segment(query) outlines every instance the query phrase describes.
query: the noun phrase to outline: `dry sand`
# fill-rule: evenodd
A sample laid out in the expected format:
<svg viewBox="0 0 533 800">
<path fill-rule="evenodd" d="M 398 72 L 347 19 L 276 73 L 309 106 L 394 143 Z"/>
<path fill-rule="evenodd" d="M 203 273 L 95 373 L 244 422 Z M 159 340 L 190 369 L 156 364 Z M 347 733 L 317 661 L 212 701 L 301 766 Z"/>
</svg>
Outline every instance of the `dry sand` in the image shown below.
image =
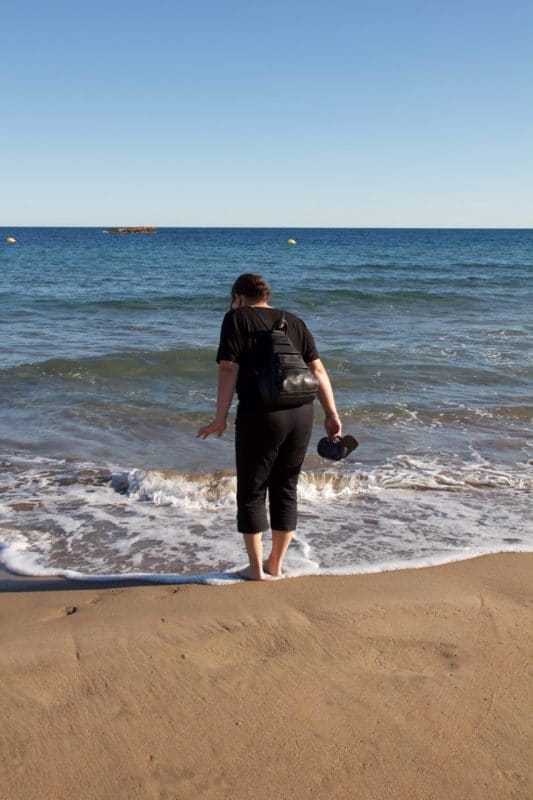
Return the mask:
<svg viewBox="0 0 533 800">
<path fill-rule="evenodd" d="M 16 582 L 4 584 L 0 597 L 0 797 L 4 800 L 134 800 L 138 798 L 329 799 L 531 800 L 533 751 L 533 554 L 503 554 L 440 567 L 365 576 L 309 578 L 223 587 L 58 588 L 28 591 Z"/>
</svg>

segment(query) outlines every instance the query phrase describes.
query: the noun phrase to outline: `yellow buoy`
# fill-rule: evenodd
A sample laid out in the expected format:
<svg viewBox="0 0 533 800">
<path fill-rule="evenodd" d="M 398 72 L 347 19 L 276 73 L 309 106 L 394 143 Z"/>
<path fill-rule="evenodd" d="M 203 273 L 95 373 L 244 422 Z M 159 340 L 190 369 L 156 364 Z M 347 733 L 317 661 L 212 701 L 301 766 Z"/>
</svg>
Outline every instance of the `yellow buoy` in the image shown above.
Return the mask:
<svg viewBox="0 0 533 800">
<path fill-rule="evenodd" d="M 7 237 L 6 241 L 8 244 L 12 244 L 16 242 L 15 238 L 11 237 Z"/>
<path fill-rule="evenodd" d="M 294 239 L 290 238 L 288 240 L 288 244 L 291 245 L 296 245 L 297 243 L 298 242 Z"/>
</svg>

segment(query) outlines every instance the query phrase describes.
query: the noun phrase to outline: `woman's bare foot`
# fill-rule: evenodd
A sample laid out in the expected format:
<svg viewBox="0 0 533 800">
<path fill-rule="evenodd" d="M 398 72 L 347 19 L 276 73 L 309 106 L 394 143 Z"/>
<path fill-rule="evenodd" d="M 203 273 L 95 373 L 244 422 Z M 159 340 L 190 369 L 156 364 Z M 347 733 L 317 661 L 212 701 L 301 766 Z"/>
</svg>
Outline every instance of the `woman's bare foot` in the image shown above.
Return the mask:
<svg viewBox="0 0 533 800">
<path fill-rule="evenodd" d="M 279 578 L 283 577 L 281 566 L 278 562 L 278 565 L 269 558 L 263 562 L 263 570 L 265 574 L 273 578 Z"/>
<path fill-rule="evenodd" d="M 258 581 L 267 580 L 270 576 L 265 574 L 262 568 L 253 568 L 249 566 L 240 570 L 236 574 L 245 580 L 254 581 Z"/>
</svg>

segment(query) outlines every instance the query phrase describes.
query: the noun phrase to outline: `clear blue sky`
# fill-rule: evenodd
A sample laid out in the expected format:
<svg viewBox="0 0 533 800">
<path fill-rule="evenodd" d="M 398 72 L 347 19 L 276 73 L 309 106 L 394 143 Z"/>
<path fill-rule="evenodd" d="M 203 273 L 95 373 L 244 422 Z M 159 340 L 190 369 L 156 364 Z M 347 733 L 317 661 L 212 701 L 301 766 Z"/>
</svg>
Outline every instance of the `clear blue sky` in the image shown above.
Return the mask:
<svg viewBox="0 0 533 800">
<path fill-rule="evenodd" d="M 23 2 L 2 7 L 0 41 L 0 225 L 89 225 L 384 226 L 533 227 L 533 5 L 532 1 L 364 2 L 290 2 L 136 2 Z"/>
</svg>

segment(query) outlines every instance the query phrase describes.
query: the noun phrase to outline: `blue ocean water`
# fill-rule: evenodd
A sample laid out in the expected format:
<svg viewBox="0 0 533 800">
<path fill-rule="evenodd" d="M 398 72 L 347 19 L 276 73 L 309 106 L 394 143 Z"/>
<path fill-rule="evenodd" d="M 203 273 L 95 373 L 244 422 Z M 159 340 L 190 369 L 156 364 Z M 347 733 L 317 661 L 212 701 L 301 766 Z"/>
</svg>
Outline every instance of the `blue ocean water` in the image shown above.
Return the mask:
<svg viewBox="0 0 533 800">
<path fill-rule="evenodd" d="M 273 285 L 273 304 L 304 317 L 331 375 L 345 430 L 358 438 L 361 446 L 348 461 L 333 465 L 317 457 L 314 446 L 322 434 L 320 409 L 300 491 L 301 523 L 288 567 L 295 574 L 311 571 L 354 571 L 435 562 L 501 549 L 531 549 L 531 276 L 533 264 L 533 230 L 160 229 L 156 234 L 110 235 L 99 229 L 18 229 L 3 232 L 0 241 L 0 524 L 1 559 L 13 568 L 29 571 L 73 570 L 91 574 L 142 572 L 188 575 L 227 570 L 242 563 L 241 543 L 235 532 L 232 430 L 220 441 L 199 442 L 194 432 L 214 411 L 216 370 L 214 358 L 222 316 L 228 307 L 230 287 L 238 273 L 262 272 Z M 7 235 L 15 236 L 17 244 L 5 245 Z"/>
</svg>

